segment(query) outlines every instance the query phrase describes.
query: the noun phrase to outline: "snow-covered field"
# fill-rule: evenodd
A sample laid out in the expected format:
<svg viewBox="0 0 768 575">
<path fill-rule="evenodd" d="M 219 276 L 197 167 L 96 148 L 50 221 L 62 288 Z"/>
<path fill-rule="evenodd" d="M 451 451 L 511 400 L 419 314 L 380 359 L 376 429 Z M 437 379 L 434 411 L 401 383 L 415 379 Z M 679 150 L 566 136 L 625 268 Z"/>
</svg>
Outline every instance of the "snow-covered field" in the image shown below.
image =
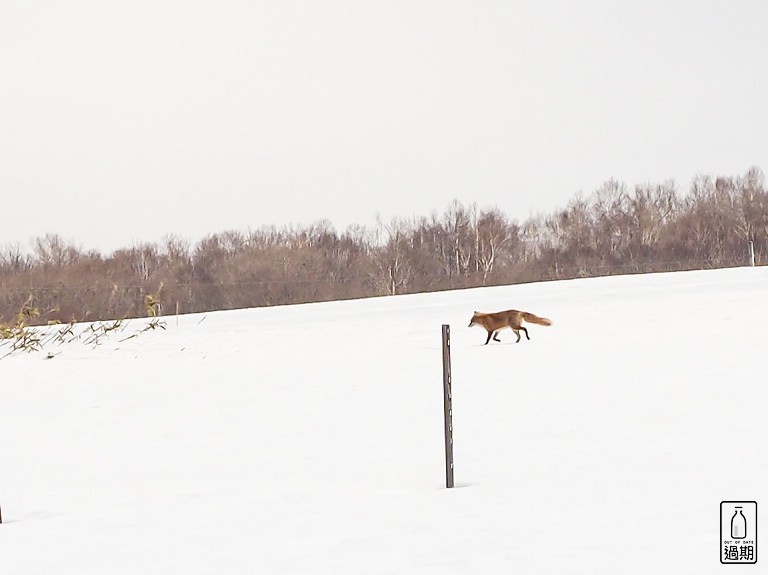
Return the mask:
<svg viewBox="0 0 768 575">
<path fill-rule="evenodd" d="M 602 278 L 183 316 L 165 318 L 168 328 L 120 342 L 148 321 L 135 319 L 124 332 L 107 337 L 97 348 L 76 343 L 50 348 L 57 355 L 47 361 L 45 353 L 14 355 L 0 362 L 0 575 L 53 574 L 321 574 L 720 573 L 719 505 L 722 500 L 768 501 L 768 268 L 737 269 Z M 484 330 L 466 328 L 473 311 L 499 311 L 510 307 L 552 318 L 553 327 L 528 326 L 532 340 L 515 344 L 510 330 L 486 347 Z M 451 324 L 456 488 L 445 489 L 440 324 Z"/>
</svg>

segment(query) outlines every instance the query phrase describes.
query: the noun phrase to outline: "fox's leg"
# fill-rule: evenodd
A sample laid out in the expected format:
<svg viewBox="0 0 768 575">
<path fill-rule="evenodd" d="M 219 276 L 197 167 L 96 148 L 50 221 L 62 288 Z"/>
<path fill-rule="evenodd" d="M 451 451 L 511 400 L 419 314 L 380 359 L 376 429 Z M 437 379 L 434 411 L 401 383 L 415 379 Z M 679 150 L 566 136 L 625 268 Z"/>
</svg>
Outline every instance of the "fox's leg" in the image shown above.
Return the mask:
<svg viewBox="0 0 768 575">
<path fill-rule="evenodd" d="M 520 328 L 525 334 L 527 339 L 530 340 L 530 338 L 527 329 L 525 327 L 521 326 Z M 518 337 L 519 339 L 519 336 Z"/>
<path fill-rule="evenodd" d="M 493 339 L 498 342 L 500 342 L 500 338 L 499 340 L 498 336 L 499 330 L 495 331 L 493 335 Z"/>
<path fill-rule="evenodd" d="M 488 335 L 486 341 L 484 345 L 487 345 L 489 342 L 491 338 L 494 333 L 493 331 L 488 331 Z"/>
<path fill-rule="evenodd" d="M 513 330 L 517 337 L 516 343 L 520 343 L 519 342 L 521 338 L 520 334 L 518 329 L 514 329 L 513 327 Z"/>
</svg>

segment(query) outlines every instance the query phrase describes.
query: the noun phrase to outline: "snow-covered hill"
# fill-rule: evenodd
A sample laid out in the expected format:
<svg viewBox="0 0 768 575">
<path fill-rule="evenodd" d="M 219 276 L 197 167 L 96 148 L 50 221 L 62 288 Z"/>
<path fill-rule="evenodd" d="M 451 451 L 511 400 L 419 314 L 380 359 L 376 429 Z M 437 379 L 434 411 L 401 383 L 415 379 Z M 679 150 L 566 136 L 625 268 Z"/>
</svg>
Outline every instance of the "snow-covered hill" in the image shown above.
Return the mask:
<svg viewBox="0 0 768 575">
<path fill-rule="evenodd" d="M 44 353 L 16 355 L 0 360 L 0 574 L 310 574 L 583 573 L 719 573 L 719 505 L 722 500 L 768 501 L 768 336 L 768 267 L 600 278 L 164 318 L 168 327 L 128 339 L 113 333 L 95 349 L 77 342 L 55 347 L 53 360 Z M 466 328 L 473 311 L 499 311 L 510 307 L 552 318 L 553 327 L 528 326 L 532 340 L 515 344 L 511 331 L 486 347 L 484 330 Z M 441 326 L 451 324 L 456 488 L 445 489 L 442 415 Z M 148 320 L 134 320 L 123 334 L 140 329 Z"/>
</svg>

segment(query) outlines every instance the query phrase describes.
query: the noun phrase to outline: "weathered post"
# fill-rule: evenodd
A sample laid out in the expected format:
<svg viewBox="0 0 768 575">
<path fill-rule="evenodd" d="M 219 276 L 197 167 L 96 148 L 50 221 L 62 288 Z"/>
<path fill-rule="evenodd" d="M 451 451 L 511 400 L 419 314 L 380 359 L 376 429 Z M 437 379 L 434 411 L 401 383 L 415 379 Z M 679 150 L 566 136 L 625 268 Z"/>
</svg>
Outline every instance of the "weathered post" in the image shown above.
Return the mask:
<svg viewBox="0 0 768 575">
<path fill-rule="evenodd" d="M 452 406 L 450 344 L 450 326 L 443 323 L 442 328 L 443 377 L 444 399 L 444 425 L 445 447 L 446 469 L 446 487 L 450 488 L 454 487 L 453 440 L 452 433 Z"/>
<path fill-rule="evenodd" d="M 749 243 L 749 256 L 750 266 L 753 267 L 755 266 L 755 261 L 754 244 L 752 240 L 750 240 Z"/>
</svg>

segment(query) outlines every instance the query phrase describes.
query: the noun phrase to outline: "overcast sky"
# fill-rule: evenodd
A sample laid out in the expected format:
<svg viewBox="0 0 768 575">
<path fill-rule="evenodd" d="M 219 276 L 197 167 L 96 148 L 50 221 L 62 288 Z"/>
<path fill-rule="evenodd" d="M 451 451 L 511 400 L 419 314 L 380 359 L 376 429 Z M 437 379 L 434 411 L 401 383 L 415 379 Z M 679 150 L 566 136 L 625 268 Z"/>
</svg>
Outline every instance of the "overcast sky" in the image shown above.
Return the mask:
<svg viewBox="0 0 768 575">
<path fill-rule="evenodd" d="M 194 243 L 206 235 L 230 229 L 246 230 L 264 225 L 307 224 L 326 217 L 342 232 L 348 224 L 442 212 L 452 200 L 496 207 L 518 220 L 565 205 L 578 191 L 588 194 L 610 177 L 633 184 L 673 178 L 684 191 L 696 174 L 740 175 L 753 165 L 768 171 L 768 2 L 743 0 L 706 1 L 450 0 L 133 0 L 126 2 L 103 0 L 0 0 L 0 247 L 54 232 L 83 249 L 111 250 L 176 234 Z"/>
</svg>

